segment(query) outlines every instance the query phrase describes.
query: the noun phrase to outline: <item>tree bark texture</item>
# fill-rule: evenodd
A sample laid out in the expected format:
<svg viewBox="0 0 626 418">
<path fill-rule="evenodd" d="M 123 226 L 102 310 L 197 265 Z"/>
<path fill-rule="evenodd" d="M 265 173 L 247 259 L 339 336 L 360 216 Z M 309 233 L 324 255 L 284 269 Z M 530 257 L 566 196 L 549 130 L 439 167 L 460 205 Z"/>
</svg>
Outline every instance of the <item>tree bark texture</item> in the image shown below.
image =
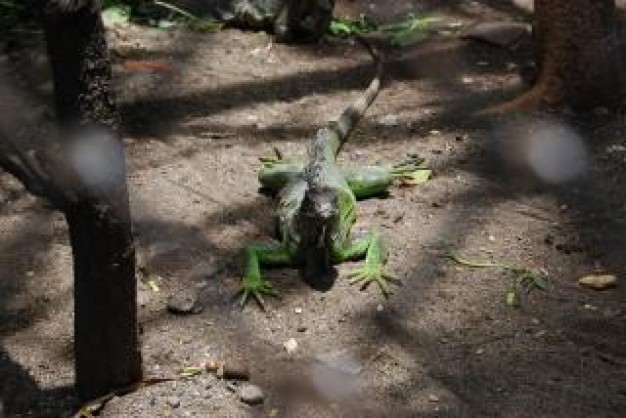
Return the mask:
<svg viewBox="0 0 626 418">
<path fill-rule="evenodd" d="M 56 113 L 67 142 L 81 141 L 84 136 L 74 134 L 79 128 L 96 126 L 107 131 L 114 146 L 98 157 L 120 168 L 114 179 L 103 184 L 88 184 L 77 177 L 74 192 L 75 199 L 69 200 L 63 208 L 69 227 L 74 263 L 75 351 L 76 388 L 80 397 L 88 399 L 102 395 L 140 380 L 142 373 L 136 321 L 136 296 L 135 255 L 131 230 L 130 211 L 124 164 L 124 150 L 117 132 L 119 116 L 110 91 L 111 70 L 99 4 L 94 0 L 49 0 L 45 5 L 43 16 L 49 56 L 52 67 Z"/>
<path fill-rule="evenodd" d="M 52 67 L 55 105 L 58 121 L 65 127 L 78 123 L 83 124 L 104 124 L 116 130 L 119 124 L 119 115 L 110 91 L 111 69 L 105 35 L 105 29 L 101 20 L 99 0 L 47 0 L 44 7 L 44 26 L 50 62 Z"/>
<path fill-rule="evenodd" d="M 535 0 L 533 30 L 535 53 L 539 74 L 532 89 L 503 107 L 516 108 L 533 107 L 543 105 L 553 106 L 568 105 L 576 109 L 588 109 L 598 106 L 614 107 L 620 104 L 624 90 L 619 47 L 614 0 Z"/>
</svg>

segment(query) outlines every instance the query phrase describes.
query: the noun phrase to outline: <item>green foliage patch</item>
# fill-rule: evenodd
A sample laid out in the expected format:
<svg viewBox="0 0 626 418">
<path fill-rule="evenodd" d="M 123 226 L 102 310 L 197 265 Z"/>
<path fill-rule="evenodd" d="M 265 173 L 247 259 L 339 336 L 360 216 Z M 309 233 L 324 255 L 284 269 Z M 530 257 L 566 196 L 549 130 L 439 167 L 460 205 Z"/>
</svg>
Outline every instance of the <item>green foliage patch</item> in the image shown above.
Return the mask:
<svg viewBox="0 0 626 418">
<path fill-rule="evenodd" d="M 132 1 L 126 0 L 105 0 L 103 3 L 103 10 L 102 14 L 104 22 L 109 26 L 118 25 L 125 25 L 131 21 L 165 30 L 181 27 L 187 28 L 191 30 L 203 32 L 215 32 L 222 29 L 223 23 L 209 17 L 197 16 L 182 8 L 170 3 L 159 0 L 155 0 L 151 2 L 145 2 L 135 5 Z"/>
<path fill-rule="evenodd" d="M 0 33 L 1 33 L 17 29 L 28 29 L 33 27 L 35 15 L 34 11 L 22 0 L 0 0 Z"/>
<path fill-rule="evenodd" d="M 541 272 L 537 272 L 524 267 L 518 267 L 503 263 L 484 261 L 467 260 L 453 253 L 445 255 L 459 265 L 471 268 L 496 268 L 504 270 L 510 277 L 505 296 L 505 302 L 507 306 L 514 307 L 518 307 L 521 302 L 521 298 L 524 293 L 529 293 L 534 290 L 540 290 L 545 291 L 547 288 L 547 275 Z"/>
<path fill-rule="evenodd" d="M 404 47 L 409 46 L 427 38 L 430 33 L 429 29 L 432 24 L 440 20 L 437 16 L 410 14 L 404 19 L 399 21 L 381 25 L 376 22 L 373 18 L 362 13 L 357 19 L 351 18 L 334 18 L 331 22 L 328 30 L 331 35 L 339 37 L 347 37 L 367 33 L 375 33 L 382 34 L 393 46 Z"/>
</svg>

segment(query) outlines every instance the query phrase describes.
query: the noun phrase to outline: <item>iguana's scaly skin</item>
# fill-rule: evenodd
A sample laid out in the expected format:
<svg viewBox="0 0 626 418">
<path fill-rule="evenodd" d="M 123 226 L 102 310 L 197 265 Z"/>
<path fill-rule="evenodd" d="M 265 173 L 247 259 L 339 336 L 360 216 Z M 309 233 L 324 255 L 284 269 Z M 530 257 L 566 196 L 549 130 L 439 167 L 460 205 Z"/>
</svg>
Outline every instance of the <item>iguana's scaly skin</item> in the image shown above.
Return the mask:
<svg viewBox="0 0 626 418">
<path fill-rule="evenodd" d="M 261 159 L 264 165 L 259 175 L 262 187 L 279 192 L 279 201 L 276 213 L 280 242 L 276 244 L 251 245 L 247 250 L 247 265 L 242 282 L 242 307 L 251 296 L 264 308 L 263 295 L 277 295 L 271 284 L 261 277 L 261 266 L 299 266 L 302 277 L 315 288 L 326 291 L 332 284 L 337 273 L 332 265 L 343 261 L 365 259 L 364 265 L 349 275 L 352 283 L 361 283 L 365 286 L 374 281 L 385 295 L 389 294 L 388 283 L 398 281 L 383 271 L 387 258 L 387 252 L 378 233 L 369 233 L 364 238 L 352 239 L 349 233 L 356 219 L 356 200 L 385 192 L 391 185 L 394 178 L 418 168 L 416 162 L 390 167 L 365 167 L 357 169 L 342 170 L 337 164 L 336 157 L 351 131 L 379 92 L 382 63 L 372 48 L 364 42 L 377 63 L 376 75 L 363 95 L 344 111 L 337 122 L 319 130 L 310 144 L 307 163 L 294 162 L 281 157 Z"/>
</svg>

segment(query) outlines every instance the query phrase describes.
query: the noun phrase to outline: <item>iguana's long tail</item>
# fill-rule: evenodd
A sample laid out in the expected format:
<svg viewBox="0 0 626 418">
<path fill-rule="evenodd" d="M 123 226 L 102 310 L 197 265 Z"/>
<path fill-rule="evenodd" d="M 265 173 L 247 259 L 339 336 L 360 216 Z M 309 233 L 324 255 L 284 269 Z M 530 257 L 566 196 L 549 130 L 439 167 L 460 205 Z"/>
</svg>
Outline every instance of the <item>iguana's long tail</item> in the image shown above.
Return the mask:
<svg viewBox="0 0 626 418">
<path fill-rule="evenodd" d="M 383 61 L 377 51 L 367 40 L 360 36 L 355 37 L 367 50 L 372 57 L 376 65 L 376 72 L 374 77 L 365 91 L 359 98 L 343 111 L 338 121 L 332 124 L 331 128 L 338 136 L 339 142 L 335 151 L 335 155 L 337 155 L 359 120 L 376 97 L 380 89 L 383 67 Z"/>
</svg>

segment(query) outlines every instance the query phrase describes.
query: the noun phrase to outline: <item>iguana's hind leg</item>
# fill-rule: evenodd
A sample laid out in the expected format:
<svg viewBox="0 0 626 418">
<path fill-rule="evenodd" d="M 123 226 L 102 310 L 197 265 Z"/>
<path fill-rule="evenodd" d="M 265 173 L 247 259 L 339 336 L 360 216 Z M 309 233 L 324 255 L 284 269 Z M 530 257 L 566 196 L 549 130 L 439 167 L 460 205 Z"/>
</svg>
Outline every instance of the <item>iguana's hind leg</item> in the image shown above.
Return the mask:
<svg viewBox="0 0 626 418">
<path fill-rule="evenodd" d="M 387 260 L 388 253 L 382 241 L 380 234 L 372 232 L 365 237 L 353 241 L 345 247 L 336 251 L 336 261 L 339 262 L 351 260 L 365 259 L 363 266 L 348 274 L 351 283 L 361 283 L 363 289 L 373 282 L 376 283 L 386 298 L 390 293 L 389 288 L 389 284 L 400 284 L 400 280 L 385 272 L 384 270 Z"/>
<path fill-rule="evenodd" d="M 278 296 L 278 294 L 272 287 L 271 283 L 261 277 L 261 265 L 288 265 L 292 264 L 288 251 L 281 245 L 272 244 L 274 245 L 252 245 L 248 247 L 246 254 L 246 269 L 242 281 L 242 286 L 240 292 L 242 294 L 241 305 L 243 307 L 251 296 L 257 301 L 263 310 L 265 310 L 265 304 L 263 299 L 263 295 Z"/>
</svg>

